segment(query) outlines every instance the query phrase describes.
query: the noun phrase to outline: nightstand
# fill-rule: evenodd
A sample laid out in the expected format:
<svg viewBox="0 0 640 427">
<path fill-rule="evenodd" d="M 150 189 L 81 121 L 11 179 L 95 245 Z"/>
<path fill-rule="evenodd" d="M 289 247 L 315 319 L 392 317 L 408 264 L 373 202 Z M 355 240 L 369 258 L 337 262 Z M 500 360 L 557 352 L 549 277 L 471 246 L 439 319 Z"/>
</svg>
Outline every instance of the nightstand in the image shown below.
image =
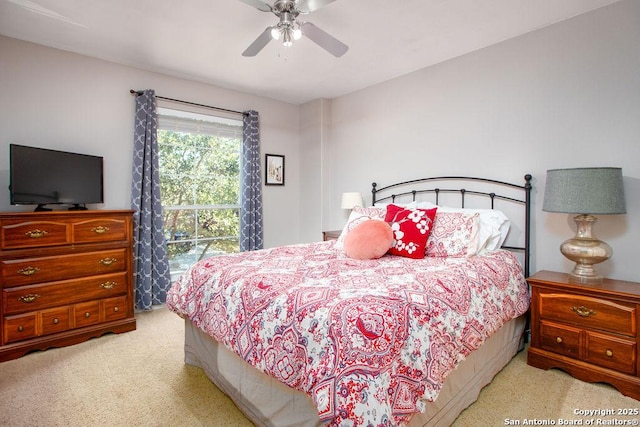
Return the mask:
<svg viewBox="0 0 640 427">
<path fill-rule="evenodd" d="M 341 234 L 342 230 L 332 230 L 328 231 L 323 231 L 323 240 L 326 241 L 333 240 L 337 240 Z"/>
<path fill-rule="evenodd" d="M 528 365 L 544 369 L 558 368 L 583 381 L 609 383 L 625 395 L 640 400 L 640 363 L 638 326 L 640 322 L 640 283 L 607 279 L 601 284 L 580 284 L 570 282 L 568 274 L 542 271 L 527 279 L 532 291 L 531 314 L 531 341 L 527 356 Z"/>
</svg>

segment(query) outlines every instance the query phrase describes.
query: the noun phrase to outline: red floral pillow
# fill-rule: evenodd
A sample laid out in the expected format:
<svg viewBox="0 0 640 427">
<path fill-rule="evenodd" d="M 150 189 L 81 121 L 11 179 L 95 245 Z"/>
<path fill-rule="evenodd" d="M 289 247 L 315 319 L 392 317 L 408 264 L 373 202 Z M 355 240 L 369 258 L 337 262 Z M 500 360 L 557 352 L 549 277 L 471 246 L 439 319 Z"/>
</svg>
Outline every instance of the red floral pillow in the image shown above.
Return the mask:
<svg viewBox="0 0 640 427">
<path fill-rule="evenodd" d="M 425 254 L 426 244 L 430 234 L 436 214 L 437 208 L 428 209 L 404 208 L 391 204 L 387 206 L 387 212 L 385 217 L 385 221 L 390 223 L 394 234 L 394 246 L 389 250 L 389 254 L 396 255 L 417 259 L 424 258 Z"/>
</svg>

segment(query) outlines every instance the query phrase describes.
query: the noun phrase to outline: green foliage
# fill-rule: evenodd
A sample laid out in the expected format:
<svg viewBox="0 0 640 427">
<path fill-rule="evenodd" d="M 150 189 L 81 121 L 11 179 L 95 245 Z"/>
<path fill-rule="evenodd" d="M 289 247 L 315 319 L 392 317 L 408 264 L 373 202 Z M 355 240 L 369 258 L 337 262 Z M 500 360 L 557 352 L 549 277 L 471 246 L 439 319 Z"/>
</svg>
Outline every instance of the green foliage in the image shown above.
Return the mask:
<svg viewBox="0 0 640 427">
<path fill-rule="evenodd" d="M 202 135 L 164 130 L 158 130 L 162 199 L 164 208 L 164 221 L 170 259 L 195 249 L 199 254 L 198 258 L 221 252 L 239 252 L 239 205 L 241 140 L 236 137 Z"/>
</svg>

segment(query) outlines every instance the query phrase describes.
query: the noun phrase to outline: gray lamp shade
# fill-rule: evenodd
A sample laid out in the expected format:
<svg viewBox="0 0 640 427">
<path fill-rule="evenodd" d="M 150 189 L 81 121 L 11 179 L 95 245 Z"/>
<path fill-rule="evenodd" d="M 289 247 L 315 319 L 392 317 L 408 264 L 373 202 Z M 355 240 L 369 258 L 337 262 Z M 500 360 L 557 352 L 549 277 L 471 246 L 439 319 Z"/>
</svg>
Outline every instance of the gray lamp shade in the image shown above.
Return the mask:
<svg viewBox="0 0 640 427">
<path fill-rule="evenodd" d="M 547 171 L 543 207 L 543 211 L 564 213 L 601 215 L 602 214 L 626 214 L 622 172 L 621 168 L 605 167 L 592 168 L 554 169 Z"/>
</svg>

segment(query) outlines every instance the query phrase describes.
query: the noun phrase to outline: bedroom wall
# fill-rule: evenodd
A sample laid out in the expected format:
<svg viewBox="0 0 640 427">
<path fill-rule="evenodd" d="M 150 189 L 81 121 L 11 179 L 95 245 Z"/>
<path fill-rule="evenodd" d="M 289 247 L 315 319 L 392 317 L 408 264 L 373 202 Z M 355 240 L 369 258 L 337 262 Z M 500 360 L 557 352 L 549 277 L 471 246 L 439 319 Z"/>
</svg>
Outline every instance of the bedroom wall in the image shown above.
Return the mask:
<svg viewBox="0 0 640 427">
<path fill-rule="evenodd" d="M 627 0 L 589 13 L 333 100 L 331 104 L 331 139 L 327 144 L 327 160 L 324 164 L 327 214 L 323 223 L 325 230 L 342 228 L 346 214 L 339 208 L 342 191 L 360 191 L 370 203 L 370 183 L 388 184 L 402 180 L 441 175 L 467 175 L 486 176 L 511 182 L 520 182 L 525 173 L 533 174 L 533 247 L 532 272 L 542 269 L 569 271 L 573 265 L 559 253 L 559 244 L 576 232 L 571 215 L 545 213 L 541 211 L 546 169 L 591 166 L 617 166 L 623 169 L 628 215 L 600 216 L 594 234 L 614 247 L 614 258 L 600 265 L 599 270 L 607 276 L 620 279 L 640 281 L 636 247 L 640 238 L 640 66 L 640 1 Z"/>
<path fill-rule="evenodd" d="M 8 191 L 8 143 L 17 143 L 104 156 L 105 172 L 105 203 L 97 208 L 104 209 L 126 209 L 130 207 L 131 166 L 133 130 L 134 99 L 129 93 L 130 89 L 155 89 L 158 95 L 240 111 L 254 109 L 260 113 L 262 153 L 284 154 L 287 162 L 285 187 L 264 187 L 264 240 L 267 247 L 294 242 L 298 239 L 298 216 L 290 213 L 292 201 L 296 202 L 299 190 L 298 163 L 298 106 L 221 88 L 124 66 L 0 36 L 0 211 L 28 211 L 34 208 L 10 206 Z"/>
<path fill-rule="evenodd" d="M 300 219 L 299 236 L 299 242 L 310 242 L 322 240 L 323 192 L 325 188 L 322 171 L 325 158 L 324 148 L 329 139 L 330 129 L 330 100 L 324 99 L 319 99 L 300 105 L 299 120 L 300 151 L 299 164 L 295 166 L 300 170 L 300 190 L 298 215 Z"/>
</svg>

